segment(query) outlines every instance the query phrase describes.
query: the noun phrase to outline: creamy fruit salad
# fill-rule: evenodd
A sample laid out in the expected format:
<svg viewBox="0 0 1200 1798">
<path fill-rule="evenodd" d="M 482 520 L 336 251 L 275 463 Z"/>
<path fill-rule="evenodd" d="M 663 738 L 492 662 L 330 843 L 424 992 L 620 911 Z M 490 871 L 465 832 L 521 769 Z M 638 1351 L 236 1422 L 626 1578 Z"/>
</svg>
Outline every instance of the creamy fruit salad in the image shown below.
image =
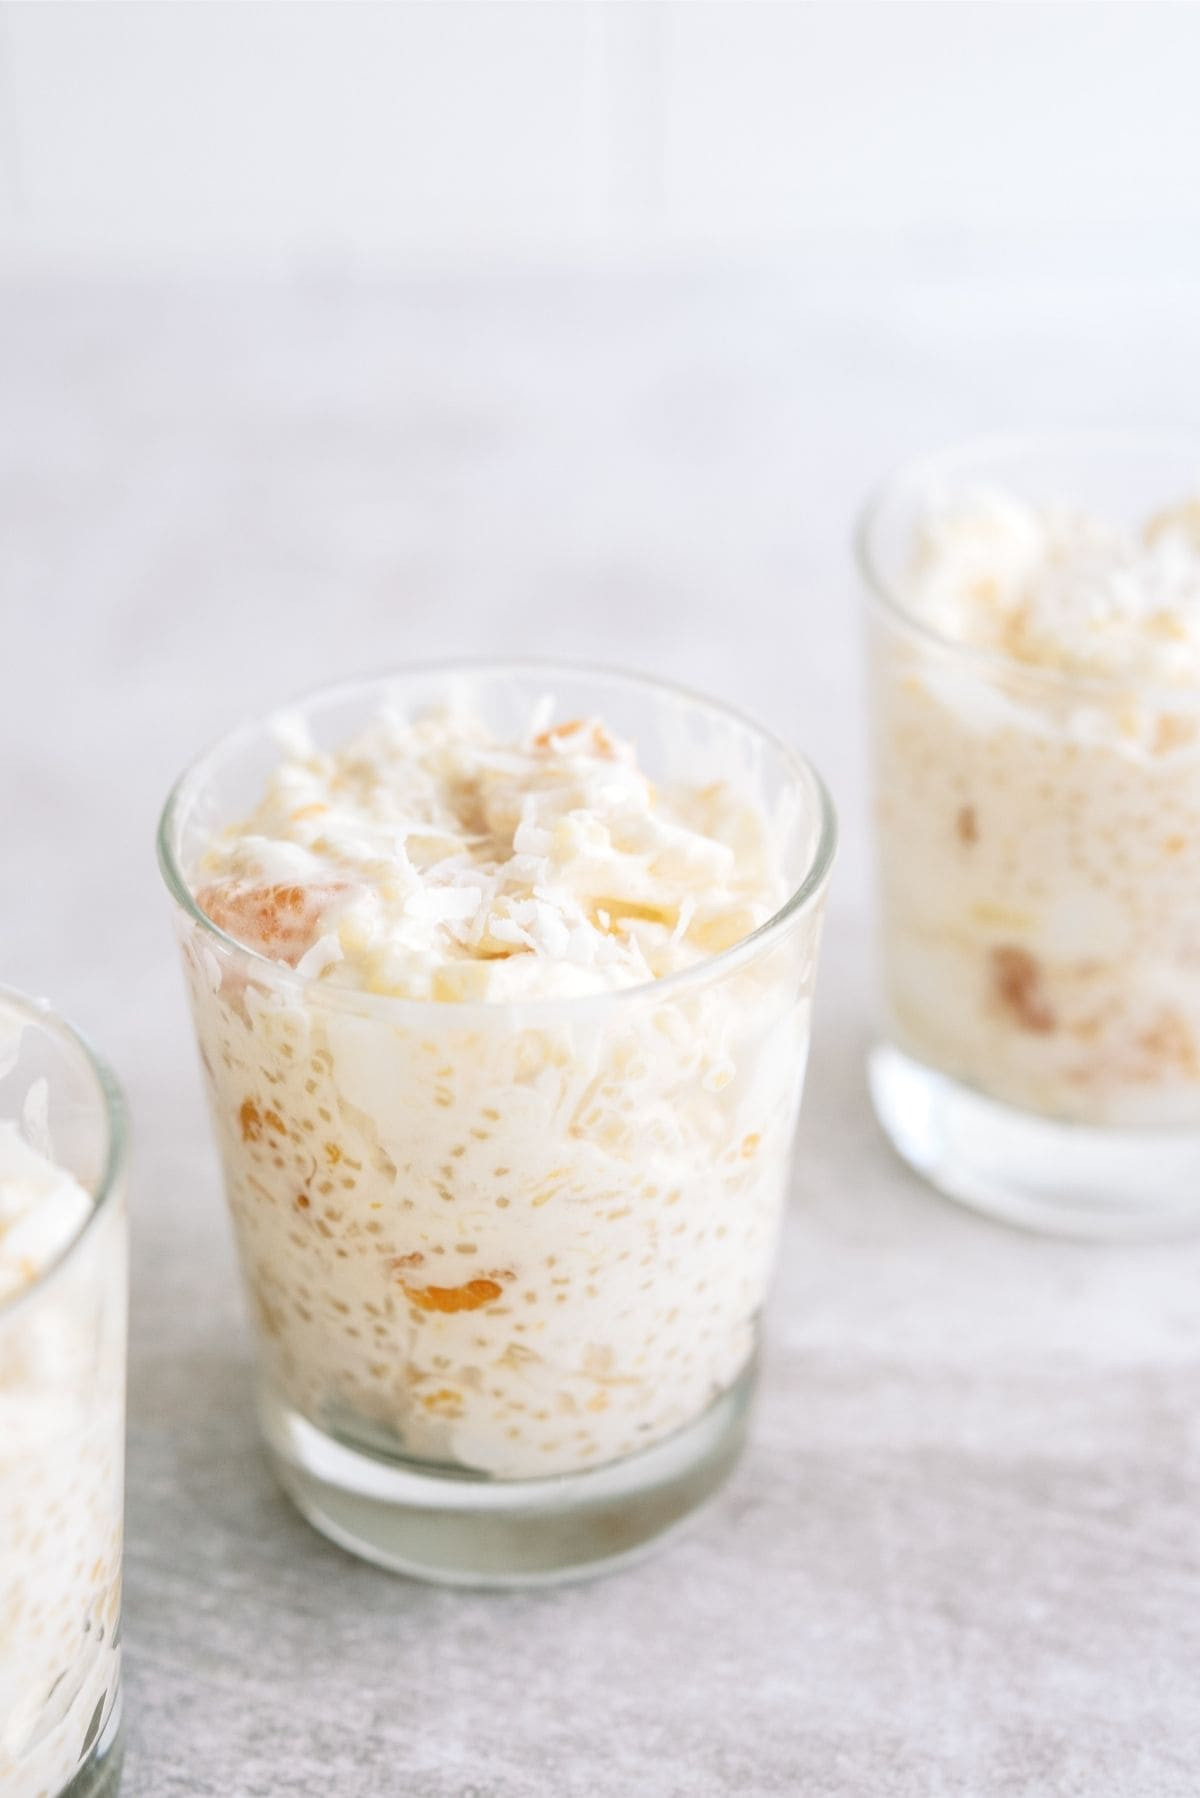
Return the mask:
<svg viewBox="0 0 1200 1798">
<path fill-rule="evenodd" d="M 8 1798 L 38 1798 L 64 1790 L 103 1733 L 118 1692 L 124 1425 L 124 1269 L 119 1217 L 98 1217 L 77 1244 L 94 1208 L 91 1196 L 29 1140 L 14 1121 L 0 1120 L 0 1791 Z"/>
<path fill-rule="evenodd" d="M 361 1446 L 512 1479 L 587 1468 L 646 1447 L 699 1416 L 749 1365 L 772 1259 L 803 1072 L 820 905 L 727 966 L 718 958 L 773 917 L 790 893 L 765 811 L 726 781 L 657 787 L 601 720 L 540 713 L 515 740 L 499 739 L 466 710 L 450 706 L 413 718 L 386 709 L 342 747 L 317 749 L 298 720 L 281 726 L 280 761 L 252 815 L 213 833 L 186 873 L 198 915 L 181 917 L 191 993 L 239 1244 L 271 1391 L 310 1421 Z"/>
<path fill-rule="evenodd" d="M 1200 1122 L 1200 499 L 1159 513 L 1134 529 L 1063 507 L 1038 507 L 1001 492 L 978 490 L 930 508 L 895 600 L 898 612 L 876 614 L 872 644 L 884 974 L 888 1034 L 918 1060 L 1013 1105 L 1069 1120 L 1134 1127 Z"/>
</svg>

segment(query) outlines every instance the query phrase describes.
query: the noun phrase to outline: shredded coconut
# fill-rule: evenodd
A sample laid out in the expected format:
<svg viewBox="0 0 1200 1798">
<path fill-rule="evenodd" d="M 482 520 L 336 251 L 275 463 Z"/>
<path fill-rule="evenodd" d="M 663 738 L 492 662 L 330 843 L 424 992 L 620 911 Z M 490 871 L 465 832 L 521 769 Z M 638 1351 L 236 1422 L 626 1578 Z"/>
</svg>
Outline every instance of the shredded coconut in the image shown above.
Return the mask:
<svg viewBox="0 0 1200 1798">
<path fill-rule="evenodd" d="M 279 733 L 283 757 L 256 812 L 211 849 L 197 879 L 199 903 L 228 934 L 327 983 L 410 998 L 459 999 L 582 994 L 643 984 L 727 949 L 767 920 L 785 896 L 761 813 L 724 784 L 660 792 L 638 767 L 633 750 L 595 719 L 552 722 L 544 704 L 520 743 L 499 743 L 460 709 L 444 709 L 412 722 L 384 711 L 365 732 L 337 750 L 319 751 L 291 721 Z"/>
<path fill-rule="evenodd" d="M 1125 677 L 1154 684 L 1200 685 L 1200 496 L 1155 515 L 1135 530 L 1062 506 L 1033 506 L 1002 492 L 980 490 L 933 507 L 921 533 L 905 597 L 919 617 L 949 637 L 1007 654 L 1022 662 L 1072 673 Z"/>
</svg>

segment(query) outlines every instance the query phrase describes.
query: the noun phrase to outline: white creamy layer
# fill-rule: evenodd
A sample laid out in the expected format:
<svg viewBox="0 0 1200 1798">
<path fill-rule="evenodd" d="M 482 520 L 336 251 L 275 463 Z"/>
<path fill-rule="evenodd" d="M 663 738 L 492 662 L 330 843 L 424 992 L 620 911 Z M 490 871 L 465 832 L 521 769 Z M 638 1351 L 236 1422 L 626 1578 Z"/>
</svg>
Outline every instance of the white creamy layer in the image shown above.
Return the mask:
<svg viewBox="0 0 1200 1798">
<path fill-rule="evenodd" d="M 803 1073 L 819 907 L 762 956 L 679 987 L 660 978 L 708 959 L 768 919 L 787 890 L 764 816 L 723 784 L 658 791 L 600 722 L 533 723 L 522 742 L 498 746 L 474 720 L 446 711 L 413 723 L 384 717 L 346 749 L 319 753 L 295 738 L 254 817 L 221 840 L 194 877 L 201 906 L 232 935 L 310 976 L 300 987 L 184 922 L 185 960 L 235 1224 L 270 1385 L 304 1415 L 363 1441 L 516 1479 L 598 1466 L 656 1442 L 699 1416 L 748 1364 L 772 1264 Z M 361 991 L 409 998 L 501 1000 L 466 1010 L 454 1003 L 362 1007 Z M 596 997 L 600 1002 L 526 1011 L 505 1001 Z"/>
<path fill-rule="evenodd" d="M 784 897 L 761 814 L 723 784 L 659 791 L 638 767 L 632 750 L 593 718 L 557 723 L 538 717 L 520 742 L 498 744 L 471 715 L 447 709 L 412 722 L 387 712 L 350 745 L 320 752 L 294 724 L 283 759 L 258 809 L 214 847 L 195 877 L 200 905 L 229 934 L 323 983 L 409 998 L 459 1000 L 570 996 L 630 987 L 678 971 L 728 948 L 766 921 Z"/>
<path fill-rule="evenodd" d="M 53 1267 L 89 1219 L 94 1201 L 70 1175 L 29 1144 L 14 1122 L 0 1120 L 0 1789 L 7 1798 L 38 1798 L 66 1787 L 115 1702 L 119 1663 L 116 1639 L 119 1618 L 123 1439 L 123 1262 L 116 1218 L 98 1219 L 63 1269 Z M 42 1274 L 51 1276 L 45 1288 L 30 1291 Z"/>
<path fill-rule="evenodd" d="M 0 1302 L 14 1296 L 51 1265 L 79 1232 L 92 1208 L 92 1199 L 71 1176 L 33 1148 L 12 1121 L 0 1120 Z"/>
<path fill-rule="evenodd" d="M 981 490 L 962 494 L 930 509 L 921 531 L 903 599 L 916 616 L 954 640 L 1005 653 L 1021 663 L 1078 675 L 1117 677 L 1135 684 L 1200 686 L 1200 497 L 1156 514 L 1136 530 L 1063 506 L 1034 506 L 1002 491 Z"/>
</svg>

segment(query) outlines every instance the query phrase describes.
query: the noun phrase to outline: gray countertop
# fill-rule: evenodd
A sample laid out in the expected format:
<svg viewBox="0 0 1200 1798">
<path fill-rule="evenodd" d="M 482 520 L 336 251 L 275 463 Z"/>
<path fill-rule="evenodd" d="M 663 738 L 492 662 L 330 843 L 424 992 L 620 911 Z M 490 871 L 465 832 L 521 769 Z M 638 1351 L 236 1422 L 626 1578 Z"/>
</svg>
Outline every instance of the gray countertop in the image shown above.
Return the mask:
<svg viewBox="0 0 1200 1798">
<path fill-rule="evenodd" d="M 824 277 L 766 268 L 736 277 L 670 272 L 179 288 L 26 283 L 0 290 L 0 819 L 0 978 L 50 997 L 102 1045 L 127 1086 L 136 1126 L 126 1632 L 129 1798 L 369 1797 L 394 1792 L 429 1798 L 704 1798 L 1195 1793 L 1200 1760 L 1198 1456 L 1200 1247 L 1093 1248 L 1025 1238 L 959 1212 L 924 1190 L 887 1152 L 867 1111 L 861 1067 L 870 1011 L 862 735 L 848 530 L 861 489 L 894 457 L 981 428 L 1179 418 L 1181 373 L 1200 366 L 1197 294 L 1128 284 Z M 634 1571 L 543 1594 L 492 1596 L 423 1588 L 359 1565 L 308 1530 L 277 1492 L 256 1443 L 241 1304 L 152 840 L 158 804 L 181 762 L 239 716 L 323 679 L 435 654 L 502 651 L 594 657 L 669 673 L 744 705 L 809 748 L 829 776 L 844 819 L 794 1186 L 753 1443 L 734 1481 L 678 1544 Z"/>
</svg>

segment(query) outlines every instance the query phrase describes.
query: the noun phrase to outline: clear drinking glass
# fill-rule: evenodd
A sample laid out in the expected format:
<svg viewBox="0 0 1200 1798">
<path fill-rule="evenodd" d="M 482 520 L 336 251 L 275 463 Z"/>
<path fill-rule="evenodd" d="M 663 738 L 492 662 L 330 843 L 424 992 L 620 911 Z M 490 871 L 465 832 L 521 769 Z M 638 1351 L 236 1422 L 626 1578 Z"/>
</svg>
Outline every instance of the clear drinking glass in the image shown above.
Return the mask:
<svg viewBox="0 0 1200 1798">
<path fill-rule="evenodd" d="M 702 965 L 643 987 L 594 997 L 519 1002 L 421 1002 L 323 987 L 234 943 L 198 908 L 188 876 L 215 829 L 248 813 L 280 755 L 269 718 L 232 734 L 184 776 L 167 803 L 160 839 L 258 1346 L 260 1416 L 280 1481 L 314 1525 L 359 1554 L 398 1570 L 450 1581 L 499 1584 L 553 1579 L 619 1562 L 687 1516 L 725 1477 L 740 1449 L 809 1039 L 809 1006 L 835 823 L 819 777 L 791 750 L 720 706 L 642 679 L 535 665 L 424 670 L 321 693 L 297 707 L 321 747 L 344 742 L 388 704 L 411 716 L 464 691 L 501 740 L 522 736 L 538 698 L 552 694 L 564 717 L 596 715 L 634 744 L 655 781 L 737 779 L 774 820 L 790 895 L 776 916 L 747 940 Z"/>
<path fill-rule="evenodd" d="M 986 487 L 1038 504 L 1063 502 L 1107 520 L 1135 525 L 1200 491 L 1200 439 L 1165 436 L 991 442 L 917 464 L 898 474 L 867 509 L 858 537 L 867 592 L 883 1013 L 868 1073 L 877 1114 L 900 1154 L 947 1194 L 1015 1223 L 1083 1236 L 1136 1234 L 1200 1222 L 1200 688 L 1156 688 L 1120 676 L 1079 676 L 945 638 L 912 615 L 904 597 L 917 532 L 932 502 Z"/>
<path fill-rule="evenodd" d="M 120 1622 L 123 1504 L 127 1254 L 125 1196 L 126 1129 L 123 1105 L 112 1077 L 70 1027 L 39 1003 L 0 991 L 0 1123 L 15 1127 L 22 1163 L 33 1149 L 49 1181 L 60 1168 L 78 1185 L 66 1198 L 71 1227 L 42 1264 L 23 1257 L 38 1235 L 27 1230 L 20 1240 L 0 1170 L 0 1258 L 8 1257 L 22 1281 L 0 1298 L 0 1791 L 8 1798 L 42 1798 L 69 1792 L 73 1798 L 115 1791 L 120 1775 Z"/>
</svg>

